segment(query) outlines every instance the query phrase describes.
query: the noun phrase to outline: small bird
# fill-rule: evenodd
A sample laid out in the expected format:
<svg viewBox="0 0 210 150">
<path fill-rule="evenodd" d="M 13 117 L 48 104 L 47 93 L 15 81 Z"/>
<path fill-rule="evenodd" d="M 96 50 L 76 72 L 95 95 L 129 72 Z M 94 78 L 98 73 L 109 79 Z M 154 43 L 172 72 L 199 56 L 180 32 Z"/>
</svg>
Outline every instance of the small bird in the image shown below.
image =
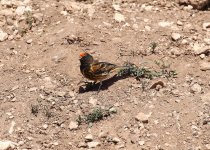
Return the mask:
<svg viewBox="0 0 210 150">
<path fill-rule="evenodd" d="M 99 91 L 102 85 L 102 81 L 103 81 L 112 77 L 118 73 L 118 72 L 124 68 L 124 67 L 113 64 L 106 62 L 100 62 L 96 60 L 94 60 L 93 55 L 92 57 L 89 53 L 84 52 L 80 53 L 80 70 L 83 76 L 88 79 L 94 81 L 94 83 L 100 82 Z"/>
</svg>

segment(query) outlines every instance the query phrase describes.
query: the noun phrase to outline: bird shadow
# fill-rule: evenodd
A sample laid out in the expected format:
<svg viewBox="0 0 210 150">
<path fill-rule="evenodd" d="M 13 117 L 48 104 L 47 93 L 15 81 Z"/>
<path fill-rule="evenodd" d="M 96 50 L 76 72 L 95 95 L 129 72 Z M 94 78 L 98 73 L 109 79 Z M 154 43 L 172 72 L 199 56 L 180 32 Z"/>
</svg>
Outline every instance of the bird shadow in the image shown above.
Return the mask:
<svg viewBox="0 0 210 150">
<path fill-rule="evenodd" d="M 79 87 L 79 91 L 77 92 L 82 93 L 93 91 L 99 91 L 97 92 L 101 91 L 106 90 L 116 82 L 119 80 L 120 80 L 130 77 L 128 76 L 118 76 L 116 75 L 111 78 L 103 81 L 101 86 L 100 88 L 100 83 L 94 84 L 96 83 L 90 82 L 86 83 L 86 84 Z"/>
</svg>

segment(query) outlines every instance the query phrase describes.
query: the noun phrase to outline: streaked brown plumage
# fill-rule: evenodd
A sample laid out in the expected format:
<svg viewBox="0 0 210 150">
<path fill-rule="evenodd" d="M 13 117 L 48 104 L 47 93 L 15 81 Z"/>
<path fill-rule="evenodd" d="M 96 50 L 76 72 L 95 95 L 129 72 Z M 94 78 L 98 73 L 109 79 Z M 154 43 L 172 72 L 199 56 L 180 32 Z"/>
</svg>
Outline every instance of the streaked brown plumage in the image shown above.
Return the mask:
<svg viewBox="0 0 210 150">
<path fill-rule="evenodd" d="M 95 82 L 100 82 L 109 78 L 118 73 L 118 71 L 119 71 L 125 67 L 117 66 L 117 65 L 106 62 L 99 62 L 95 60 L 94 59 L 90 54 L 86 53 L 80 53 L 80 70 L 84 77 Z"/>
</svg>

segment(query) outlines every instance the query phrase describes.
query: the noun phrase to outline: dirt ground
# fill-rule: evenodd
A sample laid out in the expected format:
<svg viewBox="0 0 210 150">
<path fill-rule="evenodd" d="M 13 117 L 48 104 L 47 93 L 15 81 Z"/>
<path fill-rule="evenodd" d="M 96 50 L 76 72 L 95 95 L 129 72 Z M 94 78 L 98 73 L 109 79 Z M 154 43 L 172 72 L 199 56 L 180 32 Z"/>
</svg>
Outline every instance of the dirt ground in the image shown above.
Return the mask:
<svg viewBox="0 0 210 150">
<path fill-rule="evenodd" d="M 0 48 L 0 141 L 12 141 L 7 148 L 22 150 L 30 149 L 35 150 L 53 150 L 82 149 L 113 150 L 117 149 L 128 150 L 210 150 L 210 145 L 210 15 L 210 11 L 193 9 L 190 5 L 180 5 L 174 1 L 159 0 L 155 1 L 147 0 L 119 0 L 115 1 L 107 0 L 79 0 L 75 1 L 65 0 L 37 0 L 32 1 L 0 0 L 0 31 L 0 35 L 4 33 Z M 129 62 L 133 63 L 140 67 L 146 67 L 152 70 L 171 69 L 177 73 L 177 77 L 158 77 L 151 79 L 143 78 L 139 80 L 131 77 L 103 84 L 101 91 L 97 94 L 97 88 L 85 91 L 80 82 L 85 81 L 80 72 L 79 52 L 87 51 L 100 61 L 105 61 L 119 65 Z M 91 123 L 82 122 L 78 121 L 79 116 L 86 116 L 97 108 L 108 110 L 109 114 L 99 121 Z"/>
</svg>

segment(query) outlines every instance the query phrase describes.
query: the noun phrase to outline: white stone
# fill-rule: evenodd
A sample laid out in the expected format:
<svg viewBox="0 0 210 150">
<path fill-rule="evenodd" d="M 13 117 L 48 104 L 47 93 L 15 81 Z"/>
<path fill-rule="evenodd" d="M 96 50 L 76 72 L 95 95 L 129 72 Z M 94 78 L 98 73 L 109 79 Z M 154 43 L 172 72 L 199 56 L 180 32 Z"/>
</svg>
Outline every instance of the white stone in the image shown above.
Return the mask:
<svg viewBox="0 0 210 150">
<path fill-rule="evenodd" d="M 0 42 L 4 41 L 8 38 L 8 34 L 0 29 Z"/>
<path fill-rule="evenodd" d="M 172 33 L 171 38 L 172 36 L 172 40 L 176 41 L 180 39 L 181 37 L 182 36 L 178 33 Z"/>
<path fill-rule="evenodd" d="M 174 23 L 172 22 L 162 21 L 157 24 L 162 27 L 167 27 L 172 25 Z"/>
<path fill-rule="evenodd" d="M 69 125 L 69 129 L 72 130 L 74 130 L 78 128 L 78 122 L 71 121 Z"/>
<path fill-rule="evenodd" d="M 193 48 L 194 54 L 199 55 L 203 53 L 207 53 L 205 52 L 210 51 L 210 47 L 208 46 L 203 45 L 205 44 L 194 43 Z"/>
<path fill-rule="evenodd" d="M 202 90 L 201 86 L 197 83 L 195 83 L 191 88 L 191 92 L 194 93 L 200 93 Z"/>
<path fill-rule="evenodd" d="M 206 145 L 207 150 L 210 150 L 210 144 L 206 144 L 205 147 Z"/>
<path fill-rule="evenodd" d="M 88 142 L 88 148 L 94 148 L 100 145 L 100 142 Z"/>
<path fill-rule="evenodd" d="M 85 138 L 86 141 L 92 141 L 93 139 L 93 135 L 92 134 L 88 134 Z"/>
<path fill-rule="evenodd" d="M 200 65 L 200 69 L 203 71 L 210 70 L 210 62 L 202 62 Z"/>
<path fill-rule="evenodd" d="M 207 22 L 203 23 L 203 29 L 208 30 L 210 30 L 210 22 Z"/>
<path fill-rule="evenodd" d="M 7 140 L 3 141 L 0 141 L 0 150 L 13 150 L 16 146 L 17 144 L 11 141 L 5 141 Z"/>
<path fill-rule="evenodd" d="M 140 141 L 137 143 L 141 146 L 143 146 L 145 143 L 145 141 Z"/>
<path fill-rule="evenodd" d="M 201 100 L 204 102 L 210 102 L 210 92 L 208 93 L 207 93 L 201 96 Z"/>
<path fill-rule="evenodd" d="M 120 11 L 121 9 L 119 5 L 113 4 L 112 6 L 116 11 Z"/>
<path fill-rule="evenodd" d="M 27 7 L 23 6 L 18 6 L 15 12 L 17 15 L 23 15 L 25 11 L 25 8 Z"/>
<path fill-rule="evenodd" d="M 45 129 L 45 131 L 48 127 L 47 123 L 46 125 L 45 123 L 43 126 L 43 129 Z"/>
<path fill-rule="evenodd" d="M 121 14 L 117 12 L 114 14 L 114 19 L 118 22 L 125 22 L 125 18 L 124 15 Z"/>
<path fill-rule="evenodd" d="M 138 121 L 140 121 L 144 123 L 148 123 L 148 118 L 149 120 L 150 115 L 147 115 L 141 112 L 139 113 L 135 116 L 135 119 Z"/>
</svg>

